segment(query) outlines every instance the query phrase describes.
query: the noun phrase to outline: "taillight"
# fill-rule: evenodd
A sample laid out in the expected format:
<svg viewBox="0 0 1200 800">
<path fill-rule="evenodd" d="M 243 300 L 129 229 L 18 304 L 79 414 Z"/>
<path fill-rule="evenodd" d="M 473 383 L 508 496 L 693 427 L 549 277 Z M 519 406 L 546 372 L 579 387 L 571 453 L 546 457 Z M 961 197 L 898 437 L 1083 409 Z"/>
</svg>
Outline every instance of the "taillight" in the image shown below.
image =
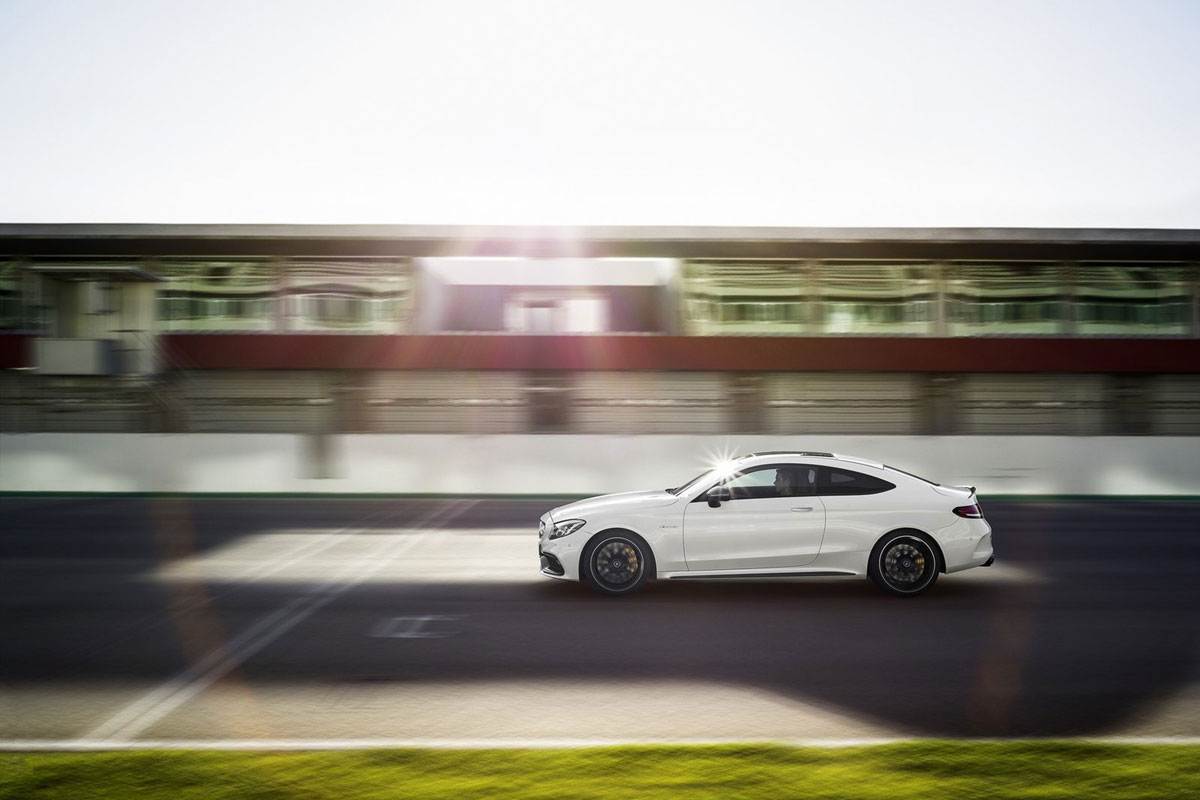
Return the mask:
<svg viewBox="0 0 1200 800">
<path fill-rule="evenodd" d="M 963 518 L 978 519 L 984 518 L 981 509 L 978 505 L 972 505 L 957 507 L 953 509 L 953 513 Z"/>
</svg>

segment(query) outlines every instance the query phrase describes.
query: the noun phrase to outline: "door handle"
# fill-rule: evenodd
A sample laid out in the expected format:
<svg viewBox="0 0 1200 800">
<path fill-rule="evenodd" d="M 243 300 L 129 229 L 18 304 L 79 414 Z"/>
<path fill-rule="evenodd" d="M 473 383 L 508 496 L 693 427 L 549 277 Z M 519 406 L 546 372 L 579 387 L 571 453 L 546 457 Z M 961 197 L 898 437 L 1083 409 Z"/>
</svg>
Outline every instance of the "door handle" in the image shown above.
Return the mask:
<svg viewBox="0 0 1200 800">
<path fill-rule="evenodd" d="M 797 512 L 809 512 L 813 510 L 813 507 L 809 506 L 810 507 L 795 507 L 790 510 Z"/>
</svg>

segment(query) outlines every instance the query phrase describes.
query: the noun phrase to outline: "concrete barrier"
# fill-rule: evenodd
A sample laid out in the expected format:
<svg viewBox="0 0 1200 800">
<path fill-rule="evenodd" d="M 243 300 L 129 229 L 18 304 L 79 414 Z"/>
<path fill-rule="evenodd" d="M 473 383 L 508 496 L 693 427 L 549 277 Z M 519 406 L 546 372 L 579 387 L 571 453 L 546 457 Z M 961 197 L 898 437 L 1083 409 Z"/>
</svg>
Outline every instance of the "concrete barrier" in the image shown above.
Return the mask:
<svg viewBox="0 0 1200 800">
<path fill-rule="evenodd" d="M 342 435 L 323 437 L 282 434 L 0 434 L 0 491 L 10 493 L 57 492 L 120 493 L 337 493 L 582 495 L 679 485 L 723 458 L 758 451 L 797 449 L 825 450 L 878 460 L 940 482 L 976 485 L 981 495 L 1047 495 L 1200 496 L 1200 437 L 990 437 L 812 436 L 808 437 L 643 435 L 639 436 L 577 435 Z"/>
</svg>

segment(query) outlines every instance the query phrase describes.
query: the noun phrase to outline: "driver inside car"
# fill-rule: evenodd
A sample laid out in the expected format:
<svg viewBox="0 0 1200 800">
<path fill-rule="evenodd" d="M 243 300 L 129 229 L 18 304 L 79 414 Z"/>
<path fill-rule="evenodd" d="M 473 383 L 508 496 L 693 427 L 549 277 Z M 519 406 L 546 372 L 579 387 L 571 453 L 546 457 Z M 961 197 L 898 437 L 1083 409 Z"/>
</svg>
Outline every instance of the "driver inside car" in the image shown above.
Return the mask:
<svg viewBox="0 0 1200 800">
<path fill-rule="evenodd" d="M 799 487 L 799 477 L 794 470 L 784 469 L 776 469 L 774 484 L 776 491 L 779 496 L 794 496 L 800 494 Z"/>
</svg>

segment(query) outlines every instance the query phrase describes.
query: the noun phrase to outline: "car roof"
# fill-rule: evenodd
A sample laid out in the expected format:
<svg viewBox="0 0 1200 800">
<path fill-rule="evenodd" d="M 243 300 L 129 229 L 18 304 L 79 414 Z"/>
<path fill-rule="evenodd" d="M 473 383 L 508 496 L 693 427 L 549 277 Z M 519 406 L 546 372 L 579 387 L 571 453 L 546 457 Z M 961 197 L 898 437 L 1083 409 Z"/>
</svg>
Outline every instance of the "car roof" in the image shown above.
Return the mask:
<svg viewBox="0 0 1200 800">
<path fill-rule="evenodd" d="M 738 459 L 742 460 L 770 456 L 780 456 L 829 459 L 880 469 L 884 468 L 883 464 L 879 462 L 854 456 L 845 455 L 822 451 L 764 451 L 748 454 Z"/>
</svg>

